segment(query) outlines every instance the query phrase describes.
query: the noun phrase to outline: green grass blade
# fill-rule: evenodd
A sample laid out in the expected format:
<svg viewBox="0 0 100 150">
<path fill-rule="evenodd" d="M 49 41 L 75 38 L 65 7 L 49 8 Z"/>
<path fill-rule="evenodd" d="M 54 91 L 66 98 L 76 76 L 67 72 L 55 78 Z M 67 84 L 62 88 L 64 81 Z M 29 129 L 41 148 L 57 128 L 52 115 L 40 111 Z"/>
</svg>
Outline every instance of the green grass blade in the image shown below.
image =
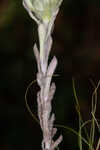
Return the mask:
<svg viewBox="0 0 100 150">
<path fill-rule="evenodd" d="M 28 104 L 27 100 L 27 96 L 29 88 L 31 88 L 31 86 L 37 81 L 35 80 L 31 82 L 28 86 L 25 93 L 25 99 L 26 107 L 33 119 L 39 124 L 40 124 L 38 119 L 37 118 L 31 110 Z"/>
</svg>

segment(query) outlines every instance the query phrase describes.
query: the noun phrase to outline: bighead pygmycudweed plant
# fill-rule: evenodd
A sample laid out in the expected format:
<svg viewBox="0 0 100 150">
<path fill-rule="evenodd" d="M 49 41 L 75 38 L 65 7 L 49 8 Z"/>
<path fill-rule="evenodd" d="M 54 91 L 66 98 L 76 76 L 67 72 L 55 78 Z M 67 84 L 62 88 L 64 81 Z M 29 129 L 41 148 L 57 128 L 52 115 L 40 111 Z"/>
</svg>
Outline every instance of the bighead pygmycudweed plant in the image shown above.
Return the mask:
<svg viewBox="0 0 100 150">
<path fill-rule="evenodd" d="M 48 63 L 49 56 L 51 49 L 52 43 L 52 39 L 51 34 L 55 19 L 60 7 L 62 0 L 23 0 L 23 4 L 32 19 L 36 22 L 38 26 L 39 44 L 39 51 L 36 44 L 34 46 L 33 51 L 34 49 L 34 54 L 36 58 L 38 70 L 37 77 L 37 82 L 40 87 L 40 91 L 37 94 L 38 113 L 39 123 L 41 127 L 43 135 L 42 146 L 42 150 L 53 150 L 58 147 L 59 144 L 62 140 L 62 135 L 60 135 L 58 139 L 55 142 L 53 139 L 54 135 L 56 134 L 57 130 L 54 126 L 55 115 L 52 112 L 52 107 L 51 103 L 56 89 L 55 83 L 51 83 L 52 77 L 56 68 L 57 64 L 57 60 L 55 56 L 53 58 L 49 64 Z M 81 113 L 80 112 L 80 108 L 76 91 L 74 81 L 73 79 L 73 89 L 74 95 L 76 102 L 76 108 L 79 118 L 79 130 L 78 132 L 69 127 L 61 125 L 55 125 L 57 126 L 70 131 L 78 136 L 78 142 L 79 150 L 83 150 L 83 143 L 84 143 L 88 146 L 88 150 L 99 150 L 100 146 L 100 137 L 98 140 L 96 148 L 94 148 L 95 134 L 95 127 L 96 125 L 100 133 L 100 126 L 97 119 L 95 117 L 97 101 L 97 90 L 100 84 L 100 80 L 97 86 L 92 82 L 93 83 L 94 91 L 92 97 L 92 103 L 91 116 L 92 114 L 91 120 L 85 121 L 85 123 L 82 119 Z M 86 125 L 90 123 L 90 133 L 88 133 L 86 126 Z M 85 133 L 85 139 L 82 135 L 83 129 Z"/>
<path fill-rule="evenodd" d="M 33 51 L 34 49 L 34 54 L 36 58 L 38 69 L 37 78 L 37 82 L 40 87 L 40 91 L 37 94 L 38 114 L 39 120 L 43 135 L 42 145 L 42 149 L 45 150 L 54 150 L 59 144 L 62 140 L 62 135 L 60 135 L 58 139 L 55 142 L 53 139 L 54 135 L 56 134 L 57 130 L 54 126 L 54 123 L 55 117 L 54 113 L 51 113 L 52 109 L 52 105 L 51 104 L 56 88 L 55 83 L 51 83 L 52 77 L 56 68 L 57 64 L 57 58 L 54 56 L 50 63 L 48 65 L 49 52 L 50 54 L 52 43 L 52 39 L 51 35 L 53 26 L 54 26 L 54 22 L 60 6 L 62 2 L 62 0 L 23 0 L 23 4 L 32 19 L 35 20 L 38 26 L 39 44 L 39 51 L 36 44 L 34 46 Z"/>
</svg>

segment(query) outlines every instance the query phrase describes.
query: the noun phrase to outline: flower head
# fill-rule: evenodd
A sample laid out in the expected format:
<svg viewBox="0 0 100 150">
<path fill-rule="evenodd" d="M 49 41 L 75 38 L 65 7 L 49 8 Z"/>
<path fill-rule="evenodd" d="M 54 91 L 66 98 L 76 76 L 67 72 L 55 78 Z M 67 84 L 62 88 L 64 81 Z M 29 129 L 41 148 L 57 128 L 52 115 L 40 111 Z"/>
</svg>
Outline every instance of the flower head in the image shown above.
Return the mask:
<svg viewBox="0 0 100 150">
<path fill-rule="evenodd" d="M 59 8 L 61 4 L 62 0 L 23 0 L 23 4 L 24 6 L 27 10 L 32 18 L 37 22 L 43 22 L 47 21 L 49 22 L 52 17 Z"/>
</svg>

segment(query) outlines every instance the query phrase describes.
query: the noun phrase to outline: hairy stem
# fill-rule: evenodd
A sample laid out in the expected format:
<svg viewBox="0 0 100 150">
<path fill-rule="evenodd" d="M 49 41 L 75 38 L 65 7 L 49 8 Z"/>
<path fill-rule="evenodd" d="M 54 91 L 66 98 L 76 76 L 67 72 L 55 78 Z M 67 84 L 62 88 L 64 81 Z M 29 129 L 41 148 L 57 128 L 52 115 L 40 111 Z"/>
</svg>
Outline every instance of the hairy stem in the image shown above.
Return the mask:
<svg viewBox="0 0 100 150">
<path fill-rule="evenodd" d="M 38 111 L 38 115 L 43 135 L 42 146 L 42 150 L 54 150 L 62 140 L 62 135 L 60 136 L 54 142 L 53 138 L 57 131 L 57 129 L 52 126 L 54 126 L 55 116 L 53 112 L 52 114 L 52 101 L 56 88 L 55 84 L 51 82 L 52 78 L 53 75 L 57 65 L 57 60 L 55 56 L 54 56 L 49 64 L 48 66 L 48 64 L 49 54 L 51 50 L 52 44 L 52 36 L 51 38 L 52 29 L 54 25 L 54 21 L 59 10 L 59 7 L 62 1 L 62 0 L 38 0 L 23 0 L 23 4 L 25 8 L 28 12 L 31 18 L 35 20 L 38 26 L 39 44 L 39 51 L 38 49 L 36 43 L 34 47 L 35 48 L 33 48 L 37 63 L 38 70 L 37 77 L 37 82 L 40 88 L 40 90 L 37 94 Z"/>
</svg>

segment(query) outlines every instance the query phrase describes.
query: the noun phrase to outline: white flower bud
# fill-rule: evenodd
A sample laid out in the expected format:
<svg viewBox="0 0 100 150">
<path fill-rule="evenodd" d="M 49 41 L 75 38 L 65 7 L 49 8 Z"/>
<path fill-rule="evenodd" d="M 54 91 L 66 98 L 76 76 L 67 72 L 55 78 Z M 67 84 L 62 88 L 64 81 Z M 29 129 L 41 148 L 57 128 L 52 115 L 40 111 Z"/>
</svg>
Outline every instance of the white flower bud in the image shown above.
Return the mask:
<svg viewBox="0 0 100 150">
<path fill-rule="evenodd" d="M 37 23 L 42 21 L 43 22 L 49 22 L 52 17 L 59 8 L 61 4 L 62 0 L 23 0 L 23 4 L 25 8 L 26 8 L 30 15 Z"/>
</svg>

